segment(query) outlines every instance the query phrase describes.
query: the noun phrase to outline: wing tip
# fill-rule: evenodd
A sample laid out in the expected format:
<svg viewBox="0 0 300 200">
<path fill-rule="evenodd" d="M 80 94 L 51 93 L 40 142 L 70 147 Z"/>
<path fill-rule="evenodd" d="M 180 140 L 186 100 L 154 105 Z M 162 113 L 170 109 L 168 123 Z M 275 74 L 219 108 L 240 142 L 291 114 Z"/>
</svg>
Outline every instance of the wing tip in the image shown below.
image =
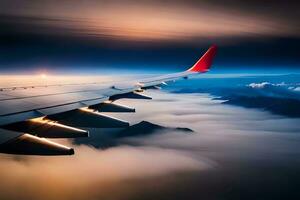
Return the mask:
<svg viewBox="0 0 300 200">
<path fill-rule="evenodd" d="M 188 70 L 188 71 L 193 72 L 204 73 L 208 71 L 209 71 L 210 67 L 212 66 L 213 60 L 217 52 L 218 46 L 214 44 L 210 46 L 210 47 L 202 57 L 189 69 Z"/>
</svg>

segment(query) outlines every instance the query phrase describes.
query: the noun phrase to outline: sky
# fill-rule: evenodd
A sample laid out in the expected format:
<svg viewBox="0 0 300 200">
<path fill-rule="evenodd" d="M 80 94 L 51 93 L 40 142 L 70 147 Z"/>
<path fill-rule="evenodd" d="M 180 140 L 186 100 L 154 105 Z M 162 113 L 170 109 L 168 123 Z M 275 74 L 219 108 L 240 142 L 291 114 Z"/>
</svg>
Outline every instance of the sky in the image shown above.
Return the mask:
<svg viewBox="0 0 300 200">
<path fill-rule="evenodd" d="M 300 43 L 299 1 L 272 0 L 263 2 L 258 0 L 250 1 L 230 0 L 225 2 L 220 0 L 184 1 L 145 1 L 121 0 L 105 1 L 87 1 L 75 0 L 49 1 L 43 0 L 39 1 L 3 0 L 0 4 L 0 73 L 23 74 L 30 74 L 39 72 L 56 73 L 99 73 L 110 71 L 116 73 L 121 70 L 152 71 L 173 71 L 184 70 L 193 64 L 205 51 L 212 44 L 217 44 L 220 48 L 214 64 L 220 69 L 246 70 L 274 71 L 287 70 L 291 73 L 299 71 L 299 54 L 298 47 Z"/>
<path fill-rule="evenodd" d="M 53 141 L 75 148 L 75 156 L 49 157 L 0 154 L 0 199 L 43 199 L 47 200 L 66 199 L 78 200 L 85 199 L 223 199 L 299 199 L 300 140 L 299 136 L 300 76 L 299 46 L 300 42 L 300 1 L 270 0 L 266 1 L 254 0 L 187 0 L 141 1 L 125 0 L 51 0 L 0 0 L 0 87 L 24 86 L 36 84 L 96 82 L 101 81 L 109 86 L 125 81 L 141 79 L 140 75 L 127 76 L 132 72 L 152 74 L 186 70 L 213 44 L 220 46 L 211 71 L 194 79 L 170 83 L 161 90 L 146 90 L 145 95 L 153 96 L 153 100 L 117 100 L 122 104 L 136 108 L 136 113 L 107 113 L 112 116 L 129 121 L 131 125 L 145 121 L 164 127 L 146 136 L 142 129 L 139 136 L 118 138 L 113 134 L 121 130 L 97 129 L 89 128 L 90 137 L 79 139 L 54 139 Z M 177 127 L 192 129 L 192 133 L 178 132 Z"/>
</svg>

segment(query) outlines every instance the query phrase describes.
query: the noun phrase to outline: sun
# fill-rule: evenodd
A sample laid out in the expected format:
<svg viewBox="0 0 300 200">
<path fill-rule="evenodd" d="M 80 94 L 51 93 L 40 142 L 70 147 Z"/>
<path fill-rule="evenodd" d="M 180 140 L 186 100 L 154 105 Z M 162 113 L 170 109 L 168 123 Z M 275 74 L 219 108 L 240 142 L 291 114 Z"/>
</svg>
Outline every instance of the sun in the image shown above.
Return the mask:
<svg viewBox="0 0 300 200">
<path fill-rule="evenodd" d="M 45 74 L 40 74 L 40 76 L 42 79 L 46 79 L 47 77 L 47 75 Z"/>
</svg>

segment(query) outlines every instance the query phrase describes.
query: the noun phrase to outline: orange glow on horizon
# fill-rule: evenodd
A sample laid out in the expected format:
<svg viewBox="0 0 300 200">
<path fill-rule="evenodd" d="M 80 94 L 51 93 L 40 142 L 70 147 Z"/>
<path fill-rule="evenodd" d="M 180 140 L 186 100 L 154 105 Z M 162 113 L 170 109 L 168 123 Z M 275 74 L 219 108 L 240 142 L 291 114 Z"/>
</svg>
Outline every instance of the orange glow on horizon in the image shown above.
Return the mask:
<svg viewBox="0 0 300 200">
<path fill-rule="evenodd" d="M 39 76 L 43 79 L 46 79 L 47 77 L 47 75 L 46 74 L 42 74 Z"/>
</svg>

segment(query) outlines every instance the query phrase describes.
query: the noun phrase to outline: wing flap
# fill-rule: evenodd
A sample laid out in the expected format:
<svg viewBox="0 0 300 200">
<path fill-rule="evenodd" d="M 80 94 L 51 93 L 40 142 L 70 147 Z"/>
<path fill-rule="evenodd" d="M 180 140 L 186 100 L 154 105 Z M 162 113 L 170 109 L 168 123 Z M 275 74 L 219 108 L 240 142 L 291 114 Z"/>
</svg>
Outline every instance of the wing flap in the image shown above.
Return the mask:
<svg viewBox="0 0 300 200">
<path fill-rule="evenodd" d="M 3 153 L 13 154 L 32 155 L 71 155 L 75 154 L 73 149 L 45 139 L 30 135 L 31 134 L 22 134 L 21 136 L 17 137 L 6 142 L 0 145 L 0 152 Z"/>
<path fill-rule="evenodd" d="M 47 119 L 49 119 L 69 126 L 80 127 L 105 128 L 118 128 L 127 127 L 129 126 L 129 122 L 119 119 L 95 112 L 91 109 L 83 108 L 84 109 L 79 109 L 70 111 L 63 113 L 52 115 L 47 116 Z"/>
<path fill-rule="evenodd" d="M 46 120 L 42 118 L 35 118 L 37 119 L 33 119 L 15 123 L 1 127 L 9 130 L 21 132 L 25 132 L 39 137 L 52 138 L 73 138 L 84 137 L 88 137 L 88 131 L 64 125 L 48 120 Z"/>
<path fill-rule="evenodd" d="M 109 103 L 104 102 L 99 104 L 98 104 L 88 107 L 91 109 L 98 110 L 96 111 L 103 112 L 135 112 L 135 108 L 133 108 L 123 105 L 115 103 L 113 103 L 109 102 Z"/>
<path fill-rule="evenodd" d="M 125 98 L 128 99 L 152 99 L 152 97 L 147 96 L 140 93 L 138 93 L 134 91 L 132 92 L 126 93 L 114 95 L 109 98 L 109 100 L 115 101 L 116 100 Z"/>
</svg>

